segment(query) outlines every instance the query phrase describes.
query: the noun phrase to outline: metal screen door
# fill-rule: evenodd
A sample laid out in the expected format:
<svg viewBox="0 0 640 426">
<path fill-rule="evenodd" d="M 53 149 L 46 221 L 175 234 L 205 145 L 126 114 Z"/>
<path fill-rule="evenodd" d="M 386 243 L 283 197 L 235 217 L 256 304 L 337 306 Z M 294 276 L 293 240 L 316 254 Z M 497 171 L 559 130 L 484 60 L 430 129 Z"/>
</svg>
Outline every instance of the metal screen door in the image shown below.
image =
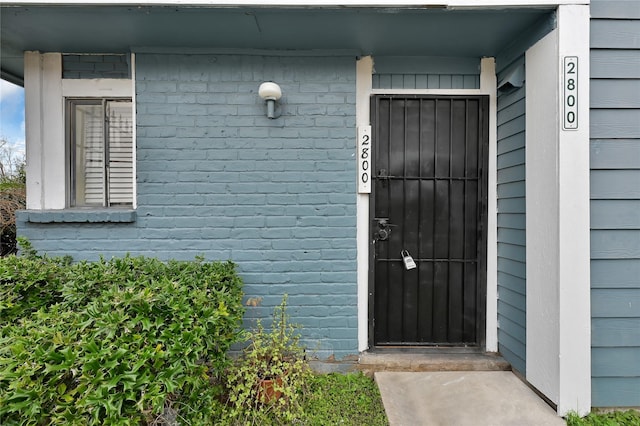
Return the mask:
<svg viewBox="0 0 640 426">
<path fill-rule="evenodd" d="M 486 285 L 486 172 L 488 141 L 488 96 L 396 96 L 380 95 L 372 97 L 372 111 L 374 154 L 373 183 L 371 201 L 371 239 L 370 334 L 373 346 L 479 346 L 484 344 Z M 404 251 L 413 258 L 416 267 L 408 270 L 401 255 Z"/>
</svg>

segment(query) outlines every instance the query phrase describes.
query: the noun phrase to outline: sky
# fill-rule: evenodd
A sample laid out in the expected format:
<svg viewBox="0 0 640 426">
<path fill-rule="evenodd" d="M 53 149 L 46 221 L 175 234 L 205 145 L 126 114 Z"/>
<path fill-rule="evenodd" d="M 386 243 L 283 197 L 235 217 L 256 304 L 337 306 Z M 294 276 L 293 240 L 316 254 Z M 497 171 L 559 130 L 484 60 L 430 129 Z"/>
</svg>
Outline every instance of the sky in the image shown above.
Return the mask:
<svg viewBox="0 0 640 426">
<path fill-rule="evenodd" d="M 16 154 L 24 156 L 25 148 L 24 88 L 0 79 L 0 138 L 7 140 Z"/>
</svg>

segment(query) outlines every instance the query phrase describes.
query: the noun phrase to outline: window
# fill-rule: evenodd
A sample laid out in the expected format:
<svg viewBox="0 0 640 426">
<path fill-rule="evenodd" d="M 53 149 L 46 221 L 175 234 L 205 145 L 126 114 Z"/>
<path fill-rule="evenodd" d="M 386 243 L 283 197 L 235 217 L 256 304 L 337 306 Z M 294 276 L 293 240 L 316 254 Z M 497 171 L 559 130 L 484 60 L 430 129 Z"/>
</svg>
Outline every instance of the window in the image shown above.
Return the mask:
<svg viewBox="0 0 640 426">
<path fill-rule="evenodd" d="M 95 207 L 132 206 L 134 178 L 133 173 L 133 107 L 130 99 L 67 99 L 67 134 L 70 157 L 69 164 L 69 206 L 74 207 Z"/>
</svg>

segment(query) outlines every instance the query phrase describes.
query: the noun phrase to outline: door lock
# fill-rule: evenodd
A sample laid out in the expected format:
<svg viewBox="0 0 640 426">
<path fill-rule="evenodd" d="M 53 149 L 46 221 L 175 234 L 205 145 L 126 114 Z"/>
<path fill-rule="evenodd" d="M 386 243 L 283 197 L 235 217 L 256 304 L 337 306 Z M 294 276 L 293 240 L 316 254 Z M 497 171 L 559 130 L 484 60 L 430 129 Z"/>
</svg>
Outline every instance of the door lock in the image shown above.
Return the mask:
<svg viewBox="0 0 640 426">
<path fill-rule="evenodd" d="M 385 241 L 389 238 L 393 225 L 389 223 L 389 218 L 374 218 L 374 221 L 377 222 L 378 228 L 374 233 L 374 240 L 379 241 Z"/>
</svg>

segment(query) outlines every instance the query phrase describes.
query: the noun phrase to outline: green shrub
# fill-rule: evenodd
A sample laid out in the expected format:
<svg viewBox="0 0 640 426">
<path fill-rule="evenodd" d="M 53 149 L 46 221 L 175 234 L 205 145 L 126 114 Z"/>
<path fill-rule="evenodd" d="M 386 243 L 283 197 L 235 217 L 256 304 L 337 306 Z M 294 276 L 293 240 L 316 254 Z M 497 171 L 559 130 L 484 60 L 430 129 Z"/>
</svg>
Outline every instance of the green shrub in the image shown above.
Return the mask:
<svg viewBox="0 0 640 426">
<path fill-rule="evenodd" d="M 60 280 L 64 267 L 69 265 L 66 259 L 39 257 L 32 254 L 28 256 L 7 256 L 0 259 L 0 327 L 5 323 L 10 323 L 21 317 L 26 316 L 39 309 L 61 301 L 60 286 Z M 31 247 L 26 243 L 27 250 Z"/>
<path fill-rule="evenodd" d="M 16 228 L 15 211 L 26 208 L 26 177 L 24 163 L 18 165 L 16 172 L 12 174 L 5 174 L 3 165 L 0 163 L 0 256 L 5 256 L 16 252 Z M 2 143 L 5 141 L 0 141 L 0 151 L 2 148 Z"/>
<path fill-rule="evenodd" d="M 237 339 L 243 313 L 241 283 L 232 263 L 205 262 L 201 259 L 191 262 L 170 261 L 166 263 L 151 258 L 127 257 L 107 261 L 85 262 L 69 265 L 51 264 L 45 259 L 12 258 L 0 259 L 0 271 L 30 268 L 32 272 L 8 273 L 2 288 L 10 286 L 10 278 L 17 288 L 33 282 L 34 294 L 46 294 L 48 283 L 52 294 L 60 295 L 48 299 L 39 306 L 33 303 L 17 321 L 0 323 L 0 424 L 151 424 L 164 417 L 167 422 L 177 421 L 194 424 L 210 423 L 214 414 L 215 401 L 221 390 L 220 377 L 227 364 L 226 352 Z"/>
</svg>

